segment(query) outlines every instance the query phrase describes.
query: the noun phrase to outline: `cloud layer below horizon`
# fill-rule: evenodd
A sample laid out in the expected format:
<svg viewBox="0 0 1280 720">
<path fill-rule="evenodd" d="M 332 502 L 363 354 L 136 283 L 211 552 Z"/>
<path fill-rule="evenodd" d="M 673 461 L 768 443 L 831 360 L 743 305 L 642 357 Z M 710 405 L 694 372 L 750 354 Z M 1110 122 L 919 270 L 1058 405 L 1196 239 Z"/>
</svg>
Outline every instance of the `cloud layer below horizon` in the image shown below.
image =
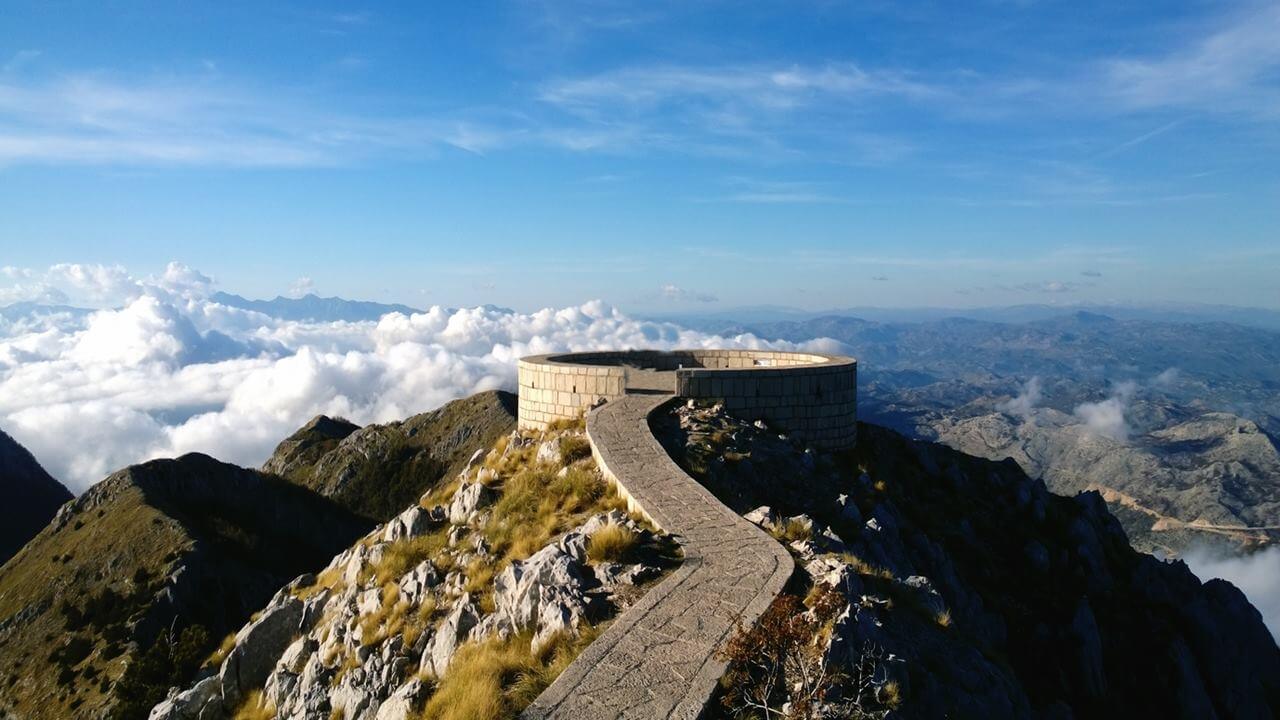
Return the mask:
<svg viewBox="0 0 1280 720">
<path fill-rule="evenodd" d="M 44 299 L 67 299 L 66 290 L 114 303 L 93 313 L 45 312 L 0 318 L 0 425 L 30 450 L 50 472 L 78 494 L 117 468 L 149 459 L 199 451 L 246 467 L 262 464 L 276 444 L 316 414 L 340 415 L 360 424 L 401 419 L 478 391 L 515 387 L 515 359 L 526 354 L 574 350 L 639 347 L 712 346 L 750 347 L 779 346 L 748 335 L 722 338 L 686 330 L 671 324 L 634 320 L 601 301 L 525 314 L 489 307 L 456 309 L 436 307 L 416 315 L 390 314 L 369 322 L 295 322 L 222 305 L 208 299 L 213 281 L 188 267 L 172 263 L 162 276 L 138 280 L 121 268 L 58 266 L 43 275 L 27 273 L 21 280 L 49 291 Z"/>
</svg>

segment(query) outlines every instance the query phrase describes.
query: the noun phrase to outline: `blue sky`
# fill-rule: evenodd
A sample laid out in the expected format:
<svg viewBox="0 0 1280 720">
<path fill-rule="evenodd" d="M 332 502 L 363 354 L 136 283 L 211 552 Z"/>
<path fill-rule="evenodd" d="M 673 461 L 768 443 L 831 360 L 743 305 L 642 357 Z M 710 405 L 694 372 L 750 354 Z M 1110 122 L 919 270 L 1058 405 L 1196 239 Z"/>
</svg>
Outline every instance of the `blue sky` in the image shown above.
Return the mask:
<svg viewBox="0 0 1280 720">
<path fill-rule="evenodd" d="M 807 307 L 1199 302 L 1280 306 L 1280 2 L 1097 3 L 1029 1 L 977 3 L 508 3 L 332 5 L 320 3 L 4 2 L 0 27 L 0 266 L 41 269 L 60 262 L 122 264 L 134 272 L 158 272 L 175 259 L 215 277 L 223 289 L 259 297 L 300 289 L 419 305 L 496 303 L 524 309 L 600 298 L 635 311 L 699 312 L 762 302 Z"/>
</svg>

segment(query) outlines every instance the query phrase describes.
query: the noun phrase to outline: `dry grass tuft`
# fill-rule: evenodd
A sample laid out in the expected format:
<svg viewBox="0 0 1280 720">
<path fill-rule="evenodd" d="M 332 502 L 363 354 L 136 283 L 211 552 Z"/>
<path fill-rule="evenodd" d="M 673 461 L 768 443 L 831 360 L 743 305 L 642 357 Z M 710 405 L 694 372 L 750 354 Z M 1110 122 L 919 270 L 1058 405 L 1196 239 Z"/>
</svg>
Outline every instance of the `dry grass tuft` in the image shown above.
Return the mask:
<svg viewBox="0 0 1280 720">
<path fill-rule="evenodd" d="M 592 450 L 590 442 L 584 435 L 563 435 L 559 441 L 562 465 L 570 465 L 578 461 L 592 457 Z"/>
<path fill-rule="evenodd" d="M 235 646 L 237 633 L 233 631 L 223 638 L 219 645 L 202 663 L 202 667 L 215 667 L 220 666 L 227 656 Z"/>
<path fill-rule="evenodd" d="M 359 623 L 361 630 L 361 645 L 372 646 L 400 632 L 404 625 L 405 616 L 409 608 L 409 604 L 399 599 L 399 586 L 393 582 L 388 582 L 381 587 L 381 603 L 377 611 L 361 617 Z"/>
<path fill-rule="evenodd" d="M 625 526 L 612 524 L 608 524 L 596 530 L 588 539 L 587 546 L 588 558 L 593 562 L 617 562 L 628 556 L 638 543 L 639 538 L 635 533 Z"/>
<path fill-rule="evenodd" d="M 276 710 L 273 704 L 267 702 L 261 690 L 253 690 L 248 693 L 233 715 L 233 720 L 273 720 L 276 716 Z"/>
<path fill-rule="evenodd" d="M 547 432 L 561 432 L 569 430 L 585 430 L 585 413 L 580 411 L 575 418 L 562 418 L 551 421 L 546 428 Z"/>
<path fill-rule="evenodd" d="M 614 507 L 625 508 L 625 504 L 596 473 L 582 467 L 572 467 L 562 476 L 547 468 L 526 468 L 517 472 L 505 482 L 500 498 L 494 506 L 492 518 L 483 532 L 492 550 L 500 559 L 497 567 L 501 568 L 509 560 L 527 557 L 545 545 L 555 535 L 568 529 L 585 512 L 602 512 Z"/>
<path fill-rule="evenodd" d="M 789 519 L 773 527 L 769 532 L 778 540 L 785 543 L 812 539 L 812 528 L 802 521 L 794 519 Z"/>
<path fill-rule="evenodd" d="M 895 681 L 887 681 L 879 687 L 877 694 L 877 699 L 882 705 L 891 710 L 895 709 L 901 704 L 901 690 L 899 684 Z"/>
<path fill-rule="evenodd" d="M 490 720 L 513 717 L 547 687 L 594 637 L 594 632 L 586 629 L 578 639 L 566 634 L 556 635 L 536 653 L 531 652 L 531 633 L 526 632 L 501 640 L 492 639 L 482 643 L 467 645 L 458 650 L 434 694 L 426 704 L 422 716 L 426 720 Z"/>
<path fill-rule="evenodd" d="M 412 569 L 425 560 L 432 560 L 435 564 L 442 556 L 442 551 L 448 547 L 448 526 L 426 535 L 392 544 L 387 547 L 381 560 L 371 571 L 379 585 L 397 581 Z M 437 570 L 443 569 L 437 564 Z"/>
</svg>

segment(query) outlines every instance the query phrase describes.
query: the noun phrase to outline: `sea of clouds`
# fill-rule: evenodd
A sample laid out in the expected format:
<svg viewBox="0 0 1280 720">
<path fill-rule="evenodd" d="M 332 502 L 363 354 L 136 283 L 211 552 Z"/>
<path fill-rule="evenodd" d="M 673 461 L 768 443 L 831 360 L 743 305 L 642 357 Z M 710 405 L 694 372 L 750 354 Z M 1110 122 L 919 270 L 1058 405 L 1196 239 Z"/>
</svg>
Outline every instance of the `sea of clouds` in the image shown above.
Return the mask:
<svg viewBox="0 0 1280 720">
<path fill-rule="evenodd" d="M 0 321 L 0 426 L 28 448 L 51 473 L 78 494 L 116 469 L 148 459 L 200 452 L 248 467 L 263 463 L 277 443 L 318 413 L 341 416 L 360 424 L 398 420 L 481 390 L 514 388 L 516 359 L 529 353 L 643 347 L 795 347 L 746 335 L 723 338 L 687 330 L 671 324 L 632 319 L 604 302 L 526 313 L 493 308 L 431 309 L 415 315 L 389 314 L 368 322 L 301 322 L 284 320 L 210 301 L 213 282 L 200 272 L 174 262 L 159 276 L 136 278 L 120 267 L 60 265 L 41 272 L 6 268 L 8 301 L 33 300 L 47 304 L 88 299 L 105 305 L 92 312 L 11 309 Z M 837 350 L 835 341 L 814 340 L 803 347 Z"/>
</svg>

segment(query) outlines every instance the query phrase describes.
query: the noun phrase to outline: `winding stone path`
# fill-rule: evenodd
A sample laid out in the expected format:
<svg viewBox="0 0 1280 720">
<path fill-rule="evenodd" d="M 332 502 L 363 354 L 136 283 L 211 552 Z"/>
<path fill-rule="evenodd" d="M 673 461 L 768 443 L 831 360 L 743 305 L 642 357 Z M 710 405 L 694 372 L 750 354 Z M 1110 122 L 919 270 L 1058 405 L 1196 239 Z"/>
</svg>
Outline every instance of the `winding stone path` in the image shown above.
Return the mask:
<svg viewBox="0 0 1280 720">
<path fill-rule="evenodd" d="M 521 716 L 530 720 L 554 719 L 583 720 L 626 718 L 667 718 L 693 720 L 700 715 L 726 667 L 714 654 L 734 631 L 736 620 L 753 624 L 782 589 L 795 567 L 789 553 L 768 535 L 728 508 L 674 463 L 649 429 L 649 416 L 672 397 L 668 395 L 628 395 L 595 409 L 587 418 L 587 432 L 600 467 L 630 499 L 632 504 L 678 541 L 685 555 L 682 565 L 612 623 Z"/>
</svg>

